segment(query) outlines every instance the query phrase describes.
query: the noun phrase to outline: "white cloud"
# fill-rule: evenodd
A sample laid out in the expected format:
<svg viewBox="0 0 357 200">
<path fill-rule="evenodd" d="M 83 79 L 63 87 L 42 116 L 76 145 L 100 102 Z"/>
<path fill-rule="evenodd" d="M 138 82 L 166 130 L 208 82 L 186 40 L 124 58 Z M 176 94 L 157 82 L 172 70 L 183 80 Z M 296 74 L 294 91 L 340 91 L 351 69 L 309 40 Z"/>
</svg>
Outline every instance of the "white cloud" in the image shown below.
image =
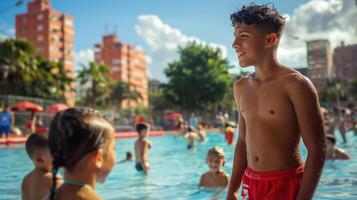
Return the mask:
<svg viewBox="0 0 357 200">
<path fill-rule="evenodd" d="M 94 51 L 91 49 L 85 49 L 87 50 L 83 50 L 75 52 L 74 53 L 74 66 L 75 72 L 77 72 L 82 69 L 82 64 L 86 65 L 86 66 L 90 63 L 88 62 L 94 61 Z"/>
<path fill-rule="evenodd" d="M 152 58 L 151 64 L 149 64 L 149 69 L 151 78 L 157 78 L 155 79 L 165 80 L 165 75 L 164 77 L 163 71 L 166 67 L 168 62 L 170 62 L 178 58 L 177 51 L 179 46 L 183 46 L 192 41 L 196 41 L 196 42 L 204 45 L 208 45 L 213 48 L 218 48 L 222 51 L 222 55 L 225 59 L 227 56 L 227 50 L 225 46 L 221 44 L 211 43 L 203 41 L 196 37 L 192 36 L 188 36 L 183 33 L 178 29 L 174 28 L 169 25 L 164 23 L 158 16 L 154 15 L 142 15 L 138 17 L 139 24 L 134 27 L 139 37 L 145 41 L 151 49 L 150 56 Z"/>
<path fill-rule="evenodd" d="M 13 28 L 7 28 L 3 31 L 2 32 L 0 28 L 0 39 L 1 39 L 5 40 L 3 39 L 15 38 L 15 29 Z"/>
<path fill-rule="evenodd" d="M 286 23 L 285 35 L 283 35 L 278 55 L 279 58 L 282 62 L 294 67 L 303 65 L 306 66 L 306 41 L 317 39 L 328 39 L 334 49 L 337 46 L 343 41 L 347 44 L 353 44 L 357 42 L 357 25 L 356 21 L 357 11 L 355 1 L 351 0 L 311 0 L 295 9 L 292 15 L 283 15 L 287 16 Z"/>
</svg>

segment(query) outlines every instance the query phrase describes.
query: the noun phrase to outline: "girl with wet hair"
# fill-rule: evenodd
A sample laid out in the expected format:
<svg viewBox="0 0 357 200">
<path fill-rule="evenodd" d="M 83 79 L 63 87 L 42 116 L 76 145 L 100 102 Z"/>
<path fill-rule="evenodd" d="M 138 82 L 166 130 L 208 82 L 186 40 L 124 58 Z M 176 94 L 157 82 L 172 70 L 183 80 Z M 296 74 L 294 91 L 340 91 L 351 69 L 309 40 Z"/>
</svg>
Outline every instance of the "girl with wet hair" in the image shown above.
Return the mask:
<svg viewBox="0 0 357 200">
<path fill-rule="evenodd" d="M 95 191 L 96 182 L 104 182 L 106 177 L 110 172 L 115 162 L 115 148 L 114 129 L 109 120 L 108 120 L 96 110 L 88 108 L 71 108 L 57 113 L 52 122 L 49 132 L 49 148 L 53 158 L 53 174 L 54 180 L 60 167 L 64 167 L 64 183 L 57 190 L 55 180 L 50 193 L 50 199 L 60 200 L 61 199 L 101 199 Z"/>
</svg>

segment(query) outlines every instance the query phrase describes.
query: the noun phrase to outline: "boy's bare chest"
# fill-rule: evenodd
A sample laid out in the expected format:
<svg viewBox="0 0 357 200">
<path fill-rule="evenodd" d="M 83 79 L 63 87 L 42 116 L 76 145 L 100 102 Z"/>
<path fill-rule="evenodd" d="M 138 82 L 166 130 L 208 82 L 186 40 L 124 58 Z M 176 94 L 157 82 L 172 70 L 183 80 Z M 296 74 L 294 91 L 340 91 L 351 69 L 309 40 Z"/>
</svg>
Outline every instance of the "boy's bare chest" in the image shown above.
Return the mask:
<svg viewBox="0 0 357 200">
<path fill-rule="evenodd" d="M 281 117 L 285 115 L 290 113 L 293 109 L 292 105 L 285 89 L 283 84 L 276 83 L 274 84 L 261 85 L 257 86 L 253 85 L 248 85 L 242 92 L 240 96 L 239 101 L 240 108 L 244 117 Z"/>
</svg>

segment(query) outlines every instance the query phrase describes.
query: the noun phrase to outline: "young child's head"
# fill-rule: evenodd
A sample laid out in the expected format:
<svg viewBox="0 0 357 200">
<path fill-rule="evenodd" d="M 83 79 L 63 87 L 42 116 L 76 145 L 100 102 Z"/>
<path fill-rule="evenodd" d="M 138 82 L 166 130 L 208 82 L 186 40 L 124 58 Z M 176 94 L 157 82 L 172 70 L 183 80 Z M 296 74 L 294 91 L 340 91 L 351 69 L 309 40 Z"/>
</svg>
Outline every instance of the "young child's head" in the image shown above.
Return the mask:
<svg viewBox="0 0 357 200">
<path fill-rule="evenodd" d="M 214 146 L 216 147 L 211 147 L 208 151 L 206 159 L 206 162 L 209 167 L 211 171 L 219 171 L 222 166 L 224 166 L 225 162 L 225 155 L 224 151 L 222 147 Z"/>
<path fill-rule="evenodd" d="M 25 145 L 26 151 L 28 155 L 34 163 L 35 167 L 44 171 L 50 171 L 52 167 L 52 157 L 49 151 L 48 144 L 48 140 L 45 136 L 37 134 L 31 134 L 27 140 Z"/>
<path fill-rule="evenodd" d="M 136 126 L 136 130 L 140 137 L 143 138 L 148 136 L 150 130 L 150 126 L 146 123 L 138 123 Z"/>
<path fill-rule="evenodd" d="M 53 157 L 53 167 L 54 179 L 59 167 L 64 167 L 67 172 L 74 173 L 86 171 L 93 172 L 96 176 L 96 182 L 103 182 L 111 170 L 115 163 L 115 150 L 114 129 L 109 120 L 102 115 L 99 111 L 88 108 L 70 108 L 56 114 L 51 124 L 49 132 L 49 145 L 50 151 Z"/>
<path fill-rule="evenodd" d="M 241 67 L 245 67 L 256 64 L 257 60 L 263 56 L 263 54 L 267 48 L 272 48 L 276 50 L 284 28 L 285 24 L 285 19 L 279 14 L 275 8 L 272 8 L 267 5 L 260 5 L 252 4 L 248 6 L 244 6 L 239 10 L 235 12 L 230 16 L 232 24 L 235 29 L 235 40 L 233 44 L 233 48 L 235 48 L 238 54 L 239 58 L 239 63 Z M 244 57 L 244 61 L 240 60 Z"/>
<path fill-rule="evenodd" d="M 126 160 L 132 160 L 133 158 L 132 154 L 129 150 L 126 154 Z"/>
<path fill-rule="evenodd" d="M 335 150 L 336 138 L 332 135 L 326 135 L 326 146 L 327 154 L 333 154 L 334 150 Z"/>
</svg>

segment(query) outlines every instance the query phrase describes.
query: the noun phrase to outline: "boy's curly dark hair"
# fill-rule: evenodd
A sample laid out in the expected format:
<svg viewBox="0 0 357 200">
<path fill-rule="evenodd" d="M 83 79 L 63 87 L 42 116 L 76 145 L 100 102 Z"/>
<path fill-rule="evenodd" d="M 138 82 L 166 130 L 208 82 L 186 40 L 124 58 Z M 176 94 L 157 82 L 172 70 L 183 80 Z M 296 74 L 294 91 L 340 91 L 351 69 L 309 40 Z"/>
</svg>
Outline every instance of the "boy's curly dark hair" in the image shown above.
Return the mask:
<svg viewBox="0 0 357 200">
<path fill-rule="evenodd" d="M 276 33 L 279 38 L 282 34 L 282 30 L 284 29 L 285 23 L 285 18 L 279 14 L 277 10 L 272 6 L 272 7 L 268 6 L 271 4 L 259 5 L 253 3 L 248 6 L 244 6 L 239 10 L 230 15 L 233 27 L 234 26 L 242 24 L 251 25 L 255 25 L 262 28 L 268 32 L 269 33 Z"/>
</svg>

